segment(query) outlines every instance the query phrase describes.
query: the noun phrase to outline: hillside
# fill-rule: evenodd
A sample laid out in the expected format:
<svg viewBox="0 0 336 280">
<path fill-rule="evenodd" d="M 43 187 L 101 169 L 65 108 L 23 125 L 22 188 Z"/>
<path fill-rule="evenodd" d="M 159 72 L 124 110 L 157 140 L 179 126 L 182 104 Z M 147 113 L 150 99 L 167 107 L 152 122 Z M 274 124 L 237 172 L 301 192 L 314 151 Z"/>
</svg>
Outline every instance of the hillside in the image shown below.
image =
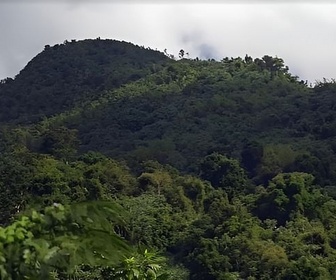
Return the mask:
<svg viewBox="0 0 336 280">
<path fill-rule="evenodd" d="M 48 217 L 43 207 L 60 203 L 66 205 L 96 201 L 113 201 L 126 210 L 125 223 L 114 231 L 133 246 L 140 244 L 151 250 L 162 252 L 166 257 L 164 268 L 173 279 L 220 279 L 335 279 L 336 243 L 334 234 L 336 197 L 336 83 L 324 81 L 310 87 L 291 73 L 281 58 L 266 55 L 261 58 L 224 58 L 220 61 L 192 59 L 173 60 L 163 53 L 124 42 L 98 39 L 66 42 L 59 45 L 47 46 L 14 78 L 0 82 L 0 224 L 7 225 L 19 215 L 28 213 L 30 209 L 38 209 Z M 88 279 L 99 274 L 96 279 L 118 279 L 114 265 L 106 272 L 99 261 L 93 262 L 90 254 L 90 260 L 77 277 Z M 59 214 L 53 217 L 68 237 L 73 234 Z M 37 235 L 54 245 L 54 239 L 38 226 Z M 69 267 L 64 263 L 56 269 L 62 272 L 57 279 L 66 279 Z M 8 253 L 25 251 L 25 242 L 21 248 Z M 12 269 L 0 262 L 0 269 Z M 82 265 L 86 260 L 75 254 Z M 50 263 L 46 262 L 45 269 L 50 269 Z M 0 247 L 3 242 L 0 228 Z M 37 269 L 27 266 L 30 272 Z"/>
<path fill-rule="evenodd" d="M 26 123 L 35 122 L 46 116 L 58 114 L 72 107 L 81 102 L 96 98 L 98 94 L 106 89 L 111 90 L 129 82 L 134 81 L 151 73 L 155 67 L 159 68 L 169 59 L 159 52 L 139 47 L 129 43 L 112 40 L 98 40 L 86 40 L 79 42 L 73 41 L 53 46 L 45 46 L 44 50 L 28 63 L 26 67 L 14 79 L 7 79 L 0 84 L 1 107 L 0 122 L 7 121 L 19 123 Z"/>
<path fill-rule="evenodd" d="M 311 88 L 290 74 L 282 59 L 268 56 L 254 59 L 248 56 L 244 58 L 225 58 L 220 62 L 183 59 L 175 62 L 159 52 L 135 46 L 129 43 L 98 39 L 74 42 L 48 47 L 28 64 L 15 79 L 4 82 L 0 88 L 0 118 L 4 123 L 41 124 L 46 129 L 55 129 L 61 126 L 78 130 L 79 152 L 94 150 L 115 158 L 124 159 L 134 167 L 140 162 L 152 159 L 174 166 L 183 171 L 196 172 L 195 163 L 210 152 L 219 152 L 240 160 L 257 183 L 265 183 L 280 171 L 300 171 L 312 173 L 321 185 L 336 185 L 335 162 L 335 142 L 336 126 L 333 108 L 335 87 L 333 83 L 321 83 Z M 261 151 L 252 162 L 247 157 L 256 146 Z M 42 134 L 46 131 L 34 131 L 34 135 Z"/>
</svg>

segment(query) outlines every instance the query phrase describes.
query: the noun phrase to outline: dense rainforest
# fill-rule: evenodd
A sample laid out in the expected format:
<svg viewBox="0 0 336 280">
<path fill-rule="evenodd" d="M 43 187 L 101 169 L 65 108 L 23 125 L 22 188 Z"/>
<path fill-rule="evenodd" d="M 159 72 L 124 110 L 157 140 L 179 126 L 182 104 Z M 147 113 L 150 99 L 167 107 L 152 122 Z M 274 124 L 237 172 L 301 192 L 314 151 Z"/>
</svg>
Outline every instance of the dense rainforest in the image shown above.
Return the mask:
<svg viewBox="0 0 336 280">
<path fill-rule="evenodd" d="M 0 86 L 0 279 L 193 279 L 197 280 L 234 279 L 336 279 L 336 84 L 334 80 L 323 80 L 310 85 L 291 74 L 281 58 L 266 55 L 261 58 L 224 57 L 221 61 L 184 58 L 184 49 L 176 60 L 172 55 L 129 43 L 98 38 L 94 40 L 69 41 L 53 46 L 47 45 L 16 77 L 2 80 Z"/>
</svg>

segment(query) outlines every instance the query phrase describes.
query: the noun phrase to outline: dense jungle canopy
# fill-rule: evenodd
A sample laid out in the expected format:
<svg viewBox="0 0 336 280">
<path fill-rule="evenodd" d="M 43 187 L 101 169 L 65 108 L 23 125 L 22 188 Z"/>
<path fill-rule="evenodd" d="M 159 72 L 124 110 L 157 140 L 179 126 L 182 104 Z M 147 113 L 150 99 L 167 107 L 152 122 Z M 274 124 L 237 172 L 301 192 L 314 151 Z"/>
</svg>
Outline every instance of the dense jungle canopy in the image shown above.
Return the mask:
<svg viewBox="0 0 336 280">
<path fill-rule="evenodd" d="M 53 46 L 48 45 L 14 78 L 8 78 L 0 81 L 0 225 L 0 279 L 7 279 L 237 279 L 336 279 L 336 81 L 323 80 L 310 85 L 291 74 L 283 59 L 266 55 L 260 58 L 244 57 L 224 58 L 220 61 L 185 58 L 185 50 L 180 51 L 178 60 L 172 55 L 129 43 L 98 38 L 94 40 L 69 41 Z"/>
</svg>

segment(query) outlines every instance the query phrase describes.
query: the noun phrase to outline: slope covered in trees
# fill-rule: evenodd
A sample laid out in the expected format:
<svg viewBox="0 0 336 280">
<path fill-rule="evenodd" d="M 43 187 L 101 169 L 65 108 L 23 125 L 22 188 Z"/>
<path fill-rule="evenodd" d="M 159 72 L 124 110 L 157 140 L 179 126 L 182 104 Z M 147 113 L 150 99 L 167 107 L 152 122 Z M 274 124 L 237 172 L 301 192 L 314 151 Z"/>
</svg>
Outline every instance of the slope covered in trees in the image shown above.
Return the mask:
<svg viewBox="0 0 336 280">
<path fill-rule="evenodd" d="M 335 237 L 336 155 L 335 82 L 323 81 L 311 88 L 291 74 L 281 58 L 266 55 L 261 58 L 224 58 L 220 61 L 191 59 L 172 60 L 162 53 L 123 42 L 96 39 L 48 46 L 27 65 L 14 80 L 6 79 L 0 85 L 0 223 L 5 227 L 0 229 L 0 276 L 5 279 L 16 279 L 26 274 L 36 278 L 67 279 L 74 277 L 91 279 L 335 279 L 336 242 Z M 109 243 L 111 250 L 124 251 L 124 258 L 104 253 L 104 233 L 114 238 Z M 57 226 L 54 233 L 47 233 L 53 224 Z M 68 263 L 62 262 L 62 254 L 67 256 Z M 92 234 L 98 232 L 100 238 L 92 239 Z"/>
<path fill-rule="evenodd" d="M 1 106 L 0 121 L 13 121 L 23 123 L 27 123 L 38 120 L 44 117 L 60 113 L 67 109 L 71 108 L 78 102 L 95 98 L 105 89 L 113 89 L 129 82 L 134 81 L 152 72 L 155 67 L 159 68 L 168 59 L 164 54 L 128 43 L 111 40 L 86 40 L 79 42 L 73 41 L 53 46 L 45 46 L 44 51 L 39 54 L 13 79 L 5 79 L 0 85 Z"/>
</svg>

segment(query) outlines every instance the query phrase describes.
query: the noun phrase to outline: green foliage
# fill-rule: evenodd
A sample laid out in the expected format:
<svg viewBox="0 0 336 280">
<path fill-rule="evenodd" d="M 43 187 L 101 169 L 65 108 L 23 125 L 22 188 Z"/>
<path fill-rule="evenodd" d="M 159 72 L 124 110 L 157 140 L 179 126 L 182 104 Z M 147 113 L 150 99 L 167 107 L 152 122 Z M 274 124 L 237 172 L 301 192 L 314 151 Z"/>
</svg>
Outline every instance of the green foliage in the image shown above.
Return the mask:
<svg viewBox="0 0 336 280">
<path fill-rule="evenodd" d="M 296 160 L 297 154 L 289 145 L 277 145 L 273 146 L 269 145 L 263 146 L 263 155 L 260 163 L 257 169 L 257 173 L 259 178 L 255 178 L 256 180 L 261 182 L 265 184 L 266 183 L 277 174 L 281 173 L 289 167 Z"/>
<path fill-rule="evenodd" d="M 143 251 L 145 252 L 141 252 L 129 258 L 124 259 L 119 266 L 113 269 L 110 278 L 118 280 L 134 279 L 145 280 L 160 279 L 164 280 L 168 279 L 169 275 L 164 273 L 160 273 L 160 269 L 162 268 L 162 263 L 165 263 L 165 258 L 158 256 L 156 253 L 148 252 L 147 249 Z"/>
<path fill-rule="evenodd" d="M 12 217 L 17 213 L 25 208 L 27 201 L 28 192 L 27 187 L 27 183 L 30 177 L 31 167 L 33 160 L 33 156 L 24 152 L 19 151 L 15 153 L 5 153 L 0 156 L 0 225 L 8 224 Z"/>
<path fill-rule="evenodd" d="M 283 174 L 279 174 L 271 180 L 269 186 L 259 193 L 257 203 L 257 214 L 262 219 L 270 218 L 271 219 L 277 219 L 279 223 L 283 225 L 290 217 L 290 215 L 297 212 L 306 214 L 309 218 L 315 218 L 314 209 L 324 200 L 318 189 L 314 190 L 313 181 L 314 179 L 312 175 L 304 173 L 285 173 Z"/>
<path fill-rule="evenodd" d="M 87 40 L 78 42 L 74 41 L 47 48 L 40 54 L 12 81 L 1 83 L 1 94 L 4 106 L 0 106 L 5 120 L 36 123 L 39 117 L 44 119 L 38 126 L 38 137 L 32 132 L 26 133 L 24 142 L 36 145 L 34 138 L 40 139 L 44 151 L 61 157 L 74 155 L 77 145 L 73 133 L 78 130 L 79 151 L 98 151 L 113 157 L 127 160 L 133 169 L 142 161 L 153 160 L 172 165 L 183 171 L 197 172 L 197 161 L 213 152 L 218 152 L 240 161 L 257 184 L 265 184 L 280 171 L 313 173 L 319 184 L 332 185 L 336 182 L 333 133 L 336 119 L 333 113 L 335 82 L 326 80 L 317 84 L 313 90 L 290 74 L 282 59 L 266 55 L 261 58 L 224 58 L 221 62 L 182 59 L 178 61 L 168 59 L 164 54 L 127 43 L 110 40 Z M 313 162 L 305 161 L 301 155 L 310 155 Z M 38 100 L 41 104 L 30 104 L 30 100 Z M 64 148 L 57 150 L 57 143 Z"/>
<path fill-rule="evenodd" d="M 185 59 L 172 60 L 162 53 L 127 43 L 99 39 L 65 42 L 60 45 L 48 46 L 13 79 L 0 81 L 0 222 L 4 227 L 0 229 L 0 267 L 1 279 L 47 279 L 225 279 L 336 279 L 336 220 L 335 216 L 336 154 L 335 80 L 323 80 L 311 88 L 290 73 L 282 58 L 267 56 L 253 59 L 249 56 L 206 61 Z M 144 245 L 146 249 L 130 250 L 124 239 L 137 246 Z M 111 201 L 123 207 L 110 206 Z M 180 50 L 181 59 L 187 54 Z"/>
<path fill-rule="evenodd" d="M 130 215 L 130 219 L 126 228 L 129 235 L 129 239 L 134 243 L 139 242 L 137 243 L 143 244 L 150 248 L 156 248 L 162 250 L 172 244 L 174 231 L 176 227 L 176 221 L 174 221 L 174 213 L 172 207 L 167 203 L 165 198 L 161 195 L 142 194 L 141 196 L 132 198 L 125 198 L 120 202 Z"/>
<path fill-rule="evenodd" d="M 200 165 L 200 176 L 204 179 L 210 181 L 213 187 L 217 188 L 221 188 L 225 190 L 231 197 L 244 192 L 248 186 L 247 177 L 243 168 L 241 168 L 238 161 L 233 159 L 228 158 L 218 153 L 214 153 L 205 157 Z"/>
<path fill-rule="evenodd" d="M 114 226 L 118 225 L 122 226 L 121 209 L 110 203 L 88 203 L 84 204 L 77 204 L 68 207 L 58 204 L 45 208 L 42 214 L 33 210 L 29 216 L 23 216 L 12 224 L 5 228 L 0 228 L 0 267 L 1 279 L 23 279 L 28 276 L 28 279 L 48 279 L 51 271 L 56 270 L 60 272 L 72 273 L 76 266 L 84 264 L 92 265 L 117 263 L 123 255 L 129 252 L 130 250 L 124 240 L 115 233 Z"/>
<path fill-rule="evenodd" d="M 72 159 L 76 154 L 78 149 L 79 143 L 76 135 L 76 131 L 68 129 L 65 127 L 60 127 L 53 130 L 51 129 L 49 130 L 42 136 L 43 140 L 40 150 L 43 153 L 47 153 L 53 155 L 58 158 L 65 159 Z"/>
</svg>

